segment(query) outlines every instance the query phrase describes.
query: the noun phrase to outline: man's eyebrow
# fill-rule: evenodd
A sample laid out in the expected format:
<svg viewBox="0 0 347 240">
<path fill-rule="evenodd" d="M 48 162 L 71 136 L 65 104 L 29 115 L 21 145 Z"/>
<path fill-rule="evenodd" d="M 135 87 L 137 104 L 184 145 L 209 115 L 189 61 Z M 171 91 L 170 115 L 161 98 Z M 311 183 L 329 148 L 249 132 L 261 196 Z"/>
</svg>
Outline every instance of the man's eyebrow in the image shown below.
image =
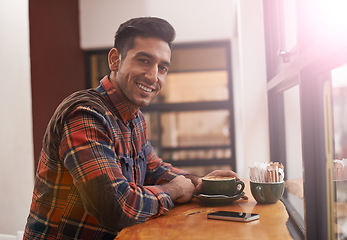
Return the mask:
<svg viewBox="0 0 347 240">
<path fill-rule="evenodd" d="M 142 52 L 138 52 L 134 55 L 137 57 L 139 57 L 143 56 L 151 59 L 155 59 L 155 57 L 153 55 L 146 52 L 140 51 Z M 162 61 L 162 64 L 166 65 L 170 67 L 171 66 L 171 62 L 169 61 Z"/>
</svg>

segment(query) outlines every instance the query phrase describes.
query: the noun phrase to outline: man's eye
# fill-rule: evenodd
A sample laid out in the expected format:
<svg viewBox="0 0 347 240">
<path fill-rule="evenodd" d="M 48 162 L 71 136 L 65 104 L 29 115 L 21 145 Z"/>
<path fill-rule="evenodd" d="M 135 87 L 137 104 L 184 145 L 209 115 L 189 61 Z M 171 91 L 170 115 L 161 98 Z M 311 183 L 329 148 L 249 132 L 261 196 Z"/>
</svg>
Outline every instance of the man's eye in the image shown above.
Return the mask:
<svg viewBox="0 0 347 240">
<path fill-rule="evenodd" d="M 164 72 L 168 72 L 168 68 L 165 66 L 159 66 L 159 69 Z"/>
<path fill-rule="evenodd" d="M 147 59 L 139 59 L 140 62 L 145 63 L 149 63 L 149 60 Z"/>
</svg>

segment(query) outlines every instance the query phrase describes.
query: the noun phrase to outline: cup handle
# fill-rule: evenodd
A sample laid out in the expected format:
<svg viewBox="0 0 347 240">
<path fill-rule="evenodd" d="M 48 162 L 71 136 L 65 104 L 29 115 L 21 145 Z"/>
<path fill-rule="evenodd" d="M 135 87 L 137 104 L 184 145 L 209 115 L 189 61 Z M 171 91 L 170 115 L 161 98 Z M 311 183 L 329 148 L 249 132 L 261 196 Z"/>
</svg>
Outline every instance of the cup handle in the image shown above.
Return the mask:
<svg viewBox="0 0 347 240">
<path fill-rule="evenodd" d="M 260 201 L 263 201 L 264 203 L 265 199 L 264 194 L 263 195 L 263 190 L 262 186 L 258 186 L 260 185 L 256 186 L 256 188 L 255 188 L 257 196 L 262 200 Z"/>
<path fill-rule="evenodd" d="M 241 185 L 241 187 L 238 191 L 237 189 L 236 195 L 238 195 L 242 193 L 245 187 L 245 186 L 244 182 L 240 181 L 235 182 L 237 183 L 237 187 L 239 185 Z"/>
</svg>

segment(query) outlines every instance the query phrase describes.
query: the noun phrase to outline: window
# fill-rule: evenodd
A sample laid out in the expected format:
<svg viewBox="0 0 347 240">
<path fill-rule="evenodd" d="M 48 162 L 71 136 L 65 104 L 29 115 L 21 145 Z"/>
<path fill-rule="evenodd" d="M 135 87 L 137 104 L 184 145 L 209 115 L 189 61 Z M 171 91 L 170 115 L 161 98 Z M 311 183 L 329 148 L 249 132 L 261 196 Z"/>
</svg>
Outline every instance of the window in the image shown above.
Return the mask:
<svg viewBox="0 0 347 240">
<path fill-rule="evenodd" d="M 289 230 L 295 239 L 304 239 L 305 235 L 305 213 L 304 190 L 303 179 L 304 181 L 304 172 L 302 155 L 301 128 L 302 130 L 301 122 L 302 114 L 300 84 L 300 72 L 298 68 L 293 71 L 287 72 L 286 67 L 297 58 L 298 43 L 297 38 L 298 29 L 296 27 L 297 12 L 296 1 L 289 0 L 271 1 L 264 0 L 264 14 L 266 41 L 267 59 L 268 91 L 269 115 L 270 143 L 270 151 L 271 161 L 276 162 L 281 162 L 285 167 L 286 190 L 282 201 L 286 205 L 290 218 L 288 225 Z"/>
<path fill-rule="evenodd" d="M 345 180 L 336 180 L 339 176 L 336 166 L 341 166 L 337 160 L 344 160 L 344 101 L 345 96 L 343 79 L 346 79 L 347 47 L 347 36 L 346 31 L 342 31 L 347 16 L 343 12 L 345 1 L 336 0 L 302 1 L 292 1 L 291 6 L 295 6 L 292 21 L 297 23 L 293 39 L 289 38 L 287 42 L 295 45 L 295 52 L 290 51 L 289 60 L 280 62 L 283 56 L 279 50 L 291 27 L 283 23 L 283 18 L 288 19 L 278 9 L 286 10 L 286 0 L 277 1 L 273 6 L 272 1 L 264 0 L 264 7 L 267 49 L 268 75 L 268 82 L 271 158 L 280 160 L 286 166 L 286 194 L 283 200 L 287 207 L 290 218 L 288 226 L 295 239 L 346 239 L 345 222 L 347 218 L 347 212 L 343 211 L 347 201 L 344 196 L 347 192 L 344 184 Z M 295 196 L 298 189 L 300 194 Z"/>
<path fill-rule="evenodd" d="M 333 175 L 334 182 L 335 194 L 334 198 L 336 205 L 335 214 L 336 228 L 335 230 L 337 239 L 347 239 L 347 210 L 346 212 L 347 204 L 347 133 L 347 125 L 346 121 L 347 113 L 347 64 L 335 68 L 331 71 L 332 87 L 332 108 L 334 123 L 334 169 L 334 177 Z"/>
<path fill-rule="evenodd" d="M 287 195 L 286 193 L 287 201 L 293 206 L 294 206 L 298 214 L 298 218 L 302 219 L 300 224 L 303 224 L 304 214 L 303 187 L 303 170 L 302 153 L 301 130 L 301 116 L 300 97 L 299 86 L 297 85 L 288 89 L 283 92 L 284 98 L 284 131 L 286 155 L 285 157 L 286 163 Z"/>
</svg>

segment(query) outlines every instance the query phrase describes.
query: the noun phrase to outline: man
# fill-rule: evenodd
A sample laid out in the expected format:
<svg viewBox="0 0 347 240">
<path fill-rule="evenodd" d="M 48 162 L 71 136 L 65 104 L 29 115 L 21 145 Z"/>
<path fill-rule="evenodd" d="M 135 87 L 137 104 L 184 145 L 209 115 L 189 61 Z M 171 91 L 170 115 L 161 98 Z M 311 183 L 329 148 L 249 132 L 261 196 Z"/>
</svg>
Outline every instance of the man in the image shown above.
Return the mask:
<svg viewBox="0 0 347 240">
<path fill-rule="evenodd" d="M 147 138 L 146 123 L 140 108 L 148 105 L 163 87 L 171 63 L 171 45 L 176 33 L 169 23 L 162 19 L 149 17 L 132 19 L 122 24 L 116 33 L 114 47 L 109 51 L 108 59 L 110 74 L 102 79 L 98 88 L 80 91 L 71 95 L 60 104 L 52 117 L 46 131 L 36 177 L 32 203 L 24 235 L 24 239 L 113 239 L 122 228 L 159 216 L 173 207 L 173 202 L 182 203 L 190 201 L 196 188 L 201 182 L 200 178 L 190 175 L 162 161 L 156 154 Z M 215 171 L 208 175 L 220 175 L 237 176 L 233 171 Z"/>
</svg>

